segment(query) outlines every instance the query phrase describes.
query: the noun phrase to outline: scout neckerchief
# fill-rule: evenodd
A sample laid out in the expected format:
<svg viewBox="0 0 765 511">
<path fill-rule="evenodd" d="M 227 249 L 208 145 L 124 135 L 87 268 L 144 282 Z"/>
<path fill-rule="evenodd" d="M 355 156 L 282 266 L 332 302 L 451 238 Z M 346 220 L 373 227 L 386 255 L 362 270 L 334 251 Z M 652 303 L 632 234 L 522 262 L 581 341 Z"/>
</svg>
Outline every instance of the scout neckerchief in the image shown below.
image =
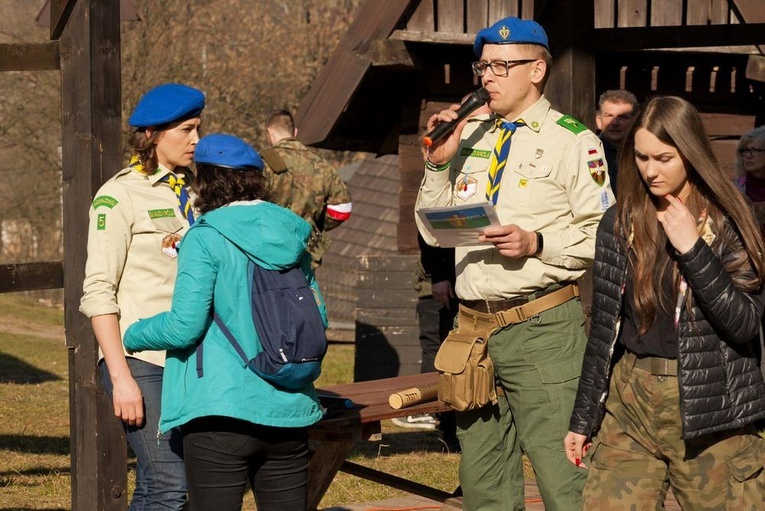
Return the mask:
<svg viewBox="0 0 765 511">
<path fill-rule="evenodd" d="M 525 126 L 525 122 L 521 120 L 510 122 L 499 119 L 496 122 L 496 126 L 501 128 L 500 134 L 492 154 L 492 158 L 488 174 L 488 179 L 486 193 L 486 199 L 494 205 L 497 205 L 498 193 L 500 188 L 502 176 L 507 163 L 512 136 L 518 127 Z"/>
<path fill-rule="evenodd" d="M 712 229 L 712 220 L 707 214 L 705 209 L 697 220 L 697 229 L 701 237 L 709 247 L 716 237 Z M 676 329 L 678 327 L 683 304 L 687 296 L 688 288 L 687 283 L 681 273 L 678 288 L 678 294 L 674 314 L 674 325 Z M 627 251 L 629 252 L 634 239 L 634 227 L 632 227 L 628 240 Z M 622 293 L 623 295 L 625 285 L 622 285 Z"/>
<path fill-rule="evenodd" d="M 174 173 L 170 172 L 160 180 L 166 182 L 174 191 L 178 199 L 179 209 L 182 215 L 187 218 L 190 227 L 195 221 L 188 192 L 185 187 L 185 181 L 183 177 L 177 176 Z M 143 167 L 137 155 L 134 155 L 131 160 L 129 166 L 143 173 Z"/>
</svg>

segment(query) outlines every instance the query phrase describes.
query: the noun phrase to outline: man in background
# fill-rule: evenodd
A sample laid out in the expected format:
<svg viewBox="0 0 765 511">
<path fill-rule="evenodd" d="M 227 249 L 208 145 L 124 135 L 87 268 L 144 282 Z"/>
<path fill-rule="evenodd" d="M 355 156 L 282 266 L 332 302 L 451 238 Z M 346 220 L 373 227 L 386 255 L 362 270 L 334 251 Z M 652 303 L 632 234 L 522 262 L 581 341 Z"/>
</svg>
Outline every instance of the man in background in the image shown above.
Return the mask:
<svg viewBox="0 0 765 511">
<path fill-rule="evenodd" d="M 309 222 L 313 228 L 308 248 L 312 256 L 313 268 L 320 266 L 322 256 L 329 249 L 330 239 L 327 232 L 337 227 L 350 217 L 352 207 L 351 194 L 332 166 L 324 159 L 296 139 L 297 132 L 292 114 L 286 110 L 276 110 L 269 115 L 265 124 L 268 140 L 272 147 L 259 152 L 266 164 L 265 174 L 269 184 L 270 192 L 269 199 L 273 202 L 289 209 Z"/>
<path fill-rule="evenodd" d="M 638 100 L 634 94 L 626 90 L 608 90 L 600 95 L 596 117 L 596 121 L 606 158 L 611 187 L 614 195 L 618 197 L 617 190 L 618 157 L 619 150 L 630 128 L 635 114 L 639 106 Z"/>
</svg>

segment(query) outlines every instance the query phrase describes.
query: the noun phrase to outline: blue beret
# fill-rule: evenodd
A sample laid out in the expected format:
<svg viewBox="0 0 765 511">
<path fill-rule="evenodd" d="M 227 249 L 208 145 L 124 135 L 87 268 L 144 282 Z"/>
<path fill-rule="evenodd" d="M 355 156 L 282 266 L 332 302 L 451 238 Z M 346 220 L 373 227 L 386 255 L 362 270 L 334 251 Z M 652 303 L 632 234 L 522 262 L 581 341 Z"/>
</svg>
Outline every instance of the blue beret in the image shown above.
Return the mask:
<svg viewBox="0 0 765 511">
<path fill-rule="evenodd" d="M 205 106 L 205 98 L 202 92 L 186 85 L 169 83 L 155 87 L 144 94 L 135 108 L 129 120 L 129 124 L 136 128 L 143 128 L 151 126 L 160 126 L 171 122 L 188 119 L 199 116 Z"/>
<path fill-rule="evenodd" d="M 536 22 L 532 20 L 523 20 L 516 17 L 508 17 L 500 20 L 490 27 L 480 30 L 477 35 L 474 44 L 474 52 L 480 58 L 484 44 L 533 44 L 540 45 L 549 50 L 548 39 L 547 35 L 543 28 Z"/>
<path fill-rule="evenodd" d="M 194 160 L 196 164 L 205 164 L 237 170 L 262 170 L 264 166 L 263 160 L 254 148 L 239 138 L 229 134 L 210 134 L 200 139 L 195 149 Z"/>
</svg>

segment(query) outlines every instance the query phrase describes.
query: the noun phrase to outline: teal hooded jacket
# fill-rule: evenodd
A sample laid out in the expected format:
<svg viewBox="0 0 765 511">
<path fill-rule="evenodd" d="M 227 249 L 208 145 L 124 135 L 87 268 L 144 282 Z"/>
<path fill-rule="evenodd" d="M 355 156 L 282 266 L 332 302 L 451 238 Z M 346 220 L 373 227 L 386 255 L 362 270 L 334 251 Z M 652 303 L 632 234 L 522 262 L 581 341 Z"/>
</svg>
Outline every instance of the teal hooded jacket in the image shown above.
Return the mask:
<svg viewBox="0 0 765 511">
<path fill-rule="evenodd" d="M 165 431 L 199 417 L 224 416 L 272 427 L 306 427 L 318 421 L 322 415 L 313 385 L 296 392 L 280 390 L 259 377 L 248 368 L 212 319 L 213 309 L 218 313 L 251 359 L 262 350 L 252 319 L 247 274 L 248 259 L 267 269 L 285 269 L 300 263 L 314 292 L 326 327 L 326 308 L 310 266 L 311 258 L 305 249 L 311 225 L 289 210 L 264 201 L 235 202 L 202 215 L 184 237 L 179 248 L 177 278 L 170 310 L 132 324 L 125 333 L 124 344 L 129 351 L 168 350 L 163 382 L 160 431 Z M 196 368 L 196 348 L 198 341 L 203 343 L 203 376 L 198 376 Z"/>
</svg>

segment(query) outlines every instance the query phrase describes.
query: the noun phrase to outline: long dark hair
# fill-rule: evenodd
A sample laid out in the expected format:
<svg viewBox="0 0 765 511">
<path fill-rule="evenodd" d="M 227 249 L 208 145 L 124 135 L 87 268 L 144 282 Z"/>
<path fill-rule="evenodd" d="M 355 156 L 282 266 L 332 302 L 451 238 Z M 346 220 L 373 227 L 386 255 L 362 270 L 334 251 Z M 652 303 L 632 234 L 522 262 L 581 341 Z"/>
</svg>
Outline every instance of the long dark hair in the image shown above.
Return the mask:
<svg viewBox="0 0 765 511">
<path fill-rule="evenodd" d="M 619 195 L 616 234 L 626 240 L 632 233 L 631 260 L 633 272 L 633 305 L 639 321 L 639 333 L 643 334 L 650 328 L 658 310 L 670 311 L 675 298 L 662 292 L 668 279 L 677 288 L 680 276 L 672 260 L 673 251 L 656 216 L 656 202 L 658 198 L 651 194 L 637 167 L 634 148 L 635 133 L 640 129 L 645 129 L 664 143 L 676 148 L 684 162 L 691 190 L 686 206 L 698 218 L 704 211 L 712 221 L 717 243 L 722 239 L 726 217 L 730 221 L 740 238 L 744 251 L 737 257 L 724 261 L 725 269 L 742 289 L 751 293 L 761 288 L 765 274 L 763 256 L 765 249 L 759 228 L 747 202 L 721 169 L 713 153 L 698 111 L 687 101 L 678 97 L 666 96 L 651 99 L 640 112 L 632 126 L 620 154 L 618 178 Z"/>
<path fill-rule="evenodd" d="M 268 190 L 266 179 L 262 171 L 230 169 L 206 164 L 197 164 L 195 178 L 193 182 L 193 189 L 197 195 L 194 203 L 196 208 L 203 214 L 236 201 L 248 201 L 260 199 L 265 200 Z"/>
</svg>

